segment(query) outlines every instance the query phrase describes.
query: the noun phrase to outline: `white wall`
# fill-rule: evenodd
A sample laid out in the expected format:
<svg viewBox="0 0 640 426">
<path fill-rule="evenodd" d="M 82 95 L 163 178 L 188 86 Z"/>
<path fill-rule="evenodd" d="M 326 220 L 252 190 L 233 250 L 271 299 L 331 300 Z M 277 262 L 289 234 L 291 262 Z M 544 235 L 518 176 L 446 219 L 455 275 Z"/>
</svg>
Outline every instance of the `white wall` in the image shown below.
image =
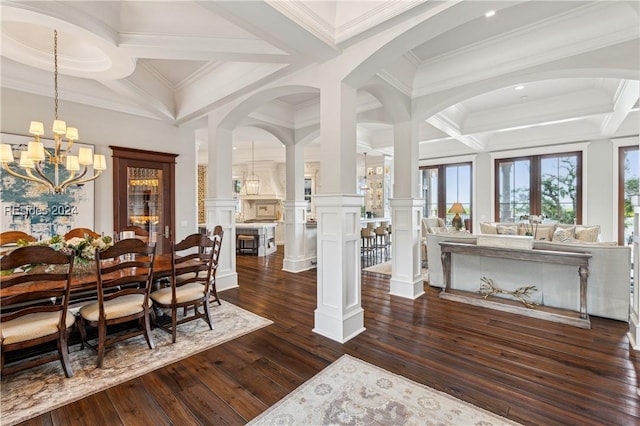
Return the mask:
<svg viewBox="0 0 640 426">
<path fill-rule="evenodd" d="M 95 145 L 95 151 L 107 155 L 108 170 L 95 181 L 95 230 L 109 234 L 113 232 L 113 171 L 110 145 L 177 154 L 176 163 L 176 239 L 180 239 L 189 234 L 197 231 L 197 169 L 195 140 L 192 130 L 182 129 L 160 121 L 59 100 L 59 118 L 78 128 L 80 137 L 79 142 Z M 45 137 L 52 138 L 50 129 L 54 113 L 54 100 L 50 98 L 2 88 L 1 93 L 0 132 L 28 136 L 29 123 L 33 120 L 45 122 Z"/>
</svg>

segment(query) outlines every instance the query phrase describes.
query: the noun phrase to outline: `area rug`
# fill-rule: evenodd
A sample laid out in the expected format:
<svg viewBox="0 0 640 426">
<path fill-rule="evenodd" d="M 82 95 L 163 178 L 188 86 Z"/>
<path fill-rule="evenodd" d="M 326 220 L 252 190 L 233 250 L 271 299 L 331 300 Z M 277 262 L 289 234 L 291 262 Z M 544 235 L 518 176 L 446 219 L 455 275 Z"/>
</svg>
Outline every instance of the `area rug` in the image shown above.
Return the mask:
<svg viewBox="0 0 640 426">
<path fill-rule="evenodd" d="M 519 425 L 516 423 L 448 395 L 402 377 L 348 355 L 343 356 L 305 383 L 282 400 L 251 421 L 248 425 L 382 425 Z"/>
<path fill-rule="evenodd" d="M 392 261 L 387 261 L 385 262 L 379 263 L 363 269 L 363 271 L 371 272 L 392 276 Z M 428 281 L 428 270 L 424 268 L 421 269 L 423 281 Z"/>
<path fill-rule="evenodd" d="M 149 349 L 143 336 L 127 339 L 107 349 L 102 370 L 96 367 L 96 352 L 87 348 L 80 350 L 80 345 L 71 346 L 70 361 L 75 376 L 69 378 L 65 378 L 60 362 L 56 361 L 2 378 L 2 385 L 0 391 L 0 423 L 5 426 L 21 422 L 77 400 L 119 384 L 256 330 L 273 322 L 224 301 L 221 306 L 212 303 L 212 314 L 214 322 L 214 330 L 209 330 L 208 326 L 203 320 L 191 321 L 179 326 L 176 344 L 171 344 L 171 335 L 159 329 L 152 330 L 155 347 L 154 351 Z"/>
</svg>

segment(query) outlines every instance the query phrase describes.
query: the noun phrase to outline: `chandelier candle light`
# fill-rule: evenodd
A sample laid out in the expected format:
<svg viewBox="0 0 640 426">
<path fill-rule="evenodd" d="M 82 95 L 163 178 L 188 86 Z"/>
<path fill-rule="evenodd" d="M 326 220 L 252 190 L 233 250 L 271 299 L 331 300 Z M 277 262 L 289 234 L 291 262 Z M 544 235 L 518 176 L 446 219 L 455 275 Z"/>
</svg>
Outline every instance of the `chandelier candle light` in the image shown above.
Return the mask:
<svg viewBox="0 0 640 426">
<path fill-rule="evenodd" d="M 54 120 L 52 128 L 55 142 L 53 152 L 44 149 L 44 145 L 40 140 L 40 136 L 44 135 L 44 126 L 42 122 L 32 121 L 28 132 L 35 136 L 35 140 L 28 143 L 27 150 L 20 153 L 19 167 L 24 169 L 25 174 L 18 173 L 9 167 L 9 163 L 14 161 L 11 145 L 7 144 L 0 144 L 0 161 L 4 170 L 16 177 L 45 185 L 51 193 L 62 193 L 69 185 L 80 185 L 96 179 L 106 168 L 106 160 L 104 155 L 93 155 L 91 148 L 80 147 L 77 155 L 72 155 L 70 151 L 74 143 L 78 138 L 78 129 L 73 127 L 67 127 L 66 122 L 58 119 L 58 66 L 57 43 L 57 31 L 54 29 L 54 73 L 55 101 Z M 53 165 L 54 171 L 53 179 L 44 172 L 45 155 L 48 159 L 48 162 Z M 61 181 L 59 167 L 63 163 L 69 174 L 67 178 Z M 85 178 L 88 168 L 92 163 L 95 174 Z M 67 138 L 66 147 L 63 149 L 63 138 Z"/>
</svg>

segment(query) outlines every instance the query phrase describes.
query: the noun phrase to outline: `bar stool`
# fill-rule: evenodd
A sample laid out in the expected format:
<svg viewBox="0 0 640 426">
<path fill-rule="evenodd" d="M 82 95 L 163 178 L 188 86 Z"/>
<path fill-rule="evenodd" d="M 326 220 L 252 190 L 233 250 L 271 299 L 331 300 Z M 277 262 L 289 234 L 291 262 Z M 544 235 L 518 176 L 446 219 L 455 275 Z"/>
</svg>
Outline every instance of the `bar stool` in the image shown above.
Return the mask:
<svg viewBox="0 0 640 426">
<path fill-rule="evenodd" d="M 251 253 L 256 256 L 258 255 L 259 241 L 259 235 L 252 235 L 236 234 L 236 254 L 242 254 L 248 250 L 251 250 Z M 246 246 L 247 242 L 251 242 L 251 246 L 249 247 Z"/>
<path fill-rule="evenodd" d="M 389 241 L 388 222 L 381 222 L 380 226 L 376 227 L 374 232 L 375 234 L 375 247 L 376 251 L 380 251 L 380 260 L 383 261 L 383 252 L 384 254 L 384 260 L 389 260 Z"/>
<path fill-rule="evenodd" d="M 371 228 L 367 227 L 361 229 L 361 256 L 370 259 L 372 254 L 375 247 L 375 234 Z"/>
</svg>

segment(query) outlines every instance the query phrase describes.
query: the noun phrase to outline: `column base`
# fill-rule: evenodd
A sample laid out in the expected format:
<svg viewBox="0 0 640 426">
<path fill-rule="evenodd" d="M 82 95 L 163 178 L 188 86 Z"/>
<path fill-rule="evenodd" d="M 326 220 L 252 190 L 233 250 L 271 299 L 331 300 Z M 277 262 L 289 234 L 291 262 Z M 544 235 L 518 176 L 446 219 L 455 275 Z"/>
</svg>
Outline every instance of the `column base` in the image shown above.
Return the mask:
<svg viewBox="0 0 640 426">
<path fill-rule="evenodd" d="M 335 317 L 327 313 L 323 313 L 318 310 L 315 311 L 315 322 L 316 326 L 312 331 L 316 333 L 340 343 L 344 343 L 366 330 L 363 325 L 364 321 L 364 310 L 361 308 L 353 312 L 340 318 Z"/>
<path fill-rule="evenodd" d="M 298 260 L 294 260 L 284 259 L 283 266 L 282 270 L 288 272 L 296 273 L 316 268 L 317 266 L 317 258 L 316 256 Z"/>
<path fill-rule="evenodd" d="M 225 274 L 216 274 L 216 287 L 217 291 L 221 291 L 239 287 L 238 282 L 238 274 L 235 272 Z"/>
<path fill-rule="evenodd" d="M 424 295 L 424 281 L 421 276 L 420 280 L 414 281 L 403 281 L 396 279 L 392 278 L 390 281 L 390 289 L 389 294 L 392 295 L 411 299 L 415 299 L 423 295 Z"/>
</svg>

